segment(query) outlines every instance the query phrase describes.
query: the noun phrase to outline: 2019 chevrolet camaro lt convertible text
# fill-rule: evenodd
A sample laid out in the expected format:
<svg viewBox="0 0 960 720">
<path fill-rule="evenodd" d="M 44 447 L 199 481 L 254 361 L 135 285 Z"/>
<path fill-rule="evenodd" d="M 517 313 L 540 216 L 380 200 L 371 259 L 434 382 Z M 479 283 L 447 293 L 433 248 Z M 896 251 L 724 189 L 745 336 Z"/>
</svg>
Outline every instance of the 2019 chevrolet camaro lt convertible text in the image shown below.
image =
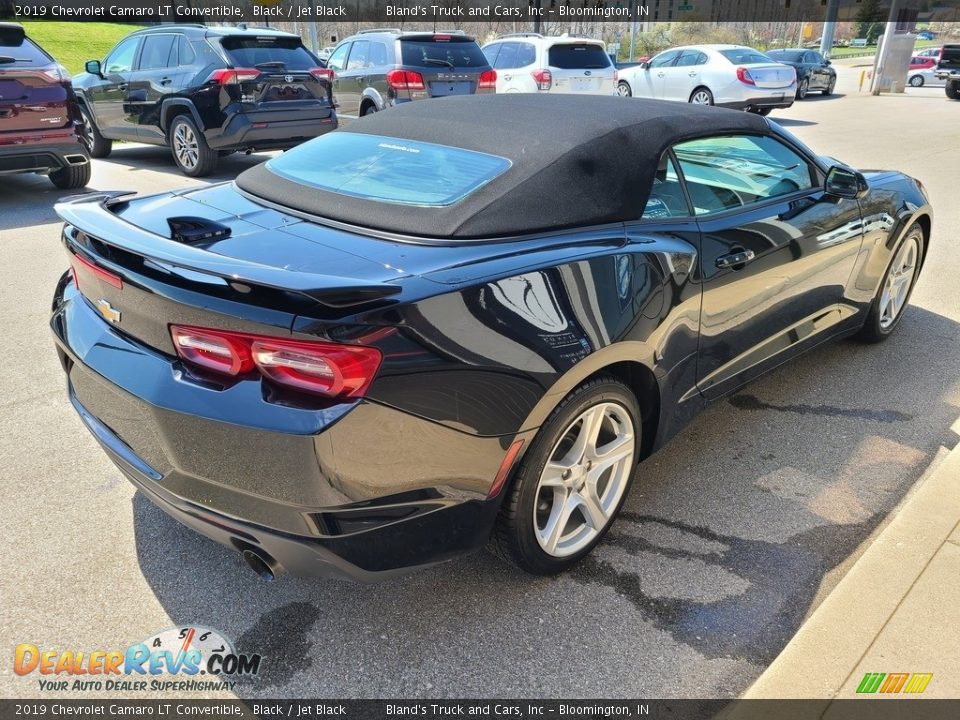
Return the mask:
<svg viewBox="0 0 960 720">
<path fill-rule="evenodd" d="M 641 99 L 517 94 L 410 103 L 320 137 L 244 172 L 233 182 L 146 197 L 104 192 L 59 203 L 70 269 L 56 287 L 51 323 L 73 406 L 109 456 L 141 492 L 179 521 L 238 551 L 266 578 L 281 572 L 372 580 L 426 566 L 487 545 L 529 572 L 549 575 L 571 566 L 603 538 L 628 494 L 639 462 L 676 433 L 698 410 L 764 372 L 830 338 L 856 334 L 869 341 L 882 341 L 898 327 L 929 245 L 932 215 L 922 184 L 898 172 L 860 172 L 819 156 L 764 116 Z"/>
</svg>

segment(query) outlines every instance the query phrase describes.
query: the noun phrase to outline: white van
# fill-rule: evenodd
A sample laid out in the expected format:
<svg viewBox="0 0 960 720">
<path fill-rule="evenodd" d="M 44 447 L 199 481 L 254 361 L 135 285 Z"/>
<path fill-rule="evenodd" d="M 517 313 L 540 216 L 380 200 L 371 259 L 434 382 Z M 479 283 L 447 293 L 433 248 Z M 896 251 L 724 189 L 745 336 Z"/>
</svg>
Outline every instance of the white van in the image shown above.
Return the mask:
<svg viewBox="0 0 960 720">
<path fill-rule="evenodd" d="M 543 92 L 616 95 L 617 71 L 602 41 L 566 35 L 546 37 L 535 33 L 518 33 L 503 36 L 481 48 L 490 64 L 497 72 L 497 93 L 525 92 Z"/>
</svg>

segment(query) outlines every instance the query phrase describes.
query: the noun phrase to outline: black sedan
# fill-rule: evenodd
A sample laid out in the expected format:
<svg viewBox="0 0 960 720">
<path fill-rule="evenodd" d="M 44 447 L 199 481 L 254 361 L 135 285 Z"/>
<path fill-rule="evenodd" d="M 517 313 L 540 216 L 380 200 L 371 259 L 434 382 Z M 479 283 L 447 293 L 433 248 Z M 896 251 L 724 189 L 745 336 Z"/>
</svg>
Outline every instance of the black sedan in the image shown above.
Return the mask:
<svg viewBox="0 0 960 720">
<path fill-rule="evenodd" d="M 311 141 L 224 184 L 146 197 L 104 193 L 61 203 L 63 239 L 72 268 L 56 287 L 51 323 L 72 404 L 113 462 L 149 499 L 195 530 L 236 549 L 265 578 L 283 572 L 375 580 L 488 546 L 533 574 L 561 572 L 589 552 L 609 529 L 637 475 L 636 465 L 681 429 L 696 412 L 760 374 L 829 339 L 854 335 L 875 343 L 895 332 L 923 263 L 931 231 L 931 210 L 922 184 L 898 172 L 860 172 L 820 157 L 774 123 L 754 114 L 637 99 L 524 95 L 450 98 L 440 103 L 412 103 Z"/>
<path fill-rule="evenodd" d="M 818 52 L 813 50 L 798 48 L 768 51 L 766 55 L 775 61 L 794 67 L 797 74 L 797 87 L 796 98 L 802 100 L 812 91 L 821 91 L 826 97 L 834 92 L 837 77 L 835 69 L 831 66 L 831 62 Z"/>
</svg>

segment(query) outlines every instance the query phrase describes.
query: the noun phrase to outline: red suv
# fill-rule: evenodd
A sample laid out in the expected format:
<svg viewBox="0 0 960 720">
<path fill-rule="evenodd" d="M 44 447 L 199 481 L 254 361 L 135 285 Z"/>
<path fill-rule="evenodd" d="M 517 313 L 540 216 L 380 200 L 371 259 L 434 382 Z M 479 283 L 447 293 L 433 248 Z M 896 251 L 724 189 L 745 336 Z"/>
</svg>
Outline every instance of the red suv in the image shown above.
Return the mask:
<svg viewBox="0 0 960 720">
<path fill-rule="evenodd" d="M 0 174 L 24 173 L 46 174 L 55 186 L 62 189 L 82 188 L 89 182 L 91 170 L 85 126 L 66 70 L 36 44 L 26 37 L 23 26 L 13 23 L 0 23 Z"/>
</svg>

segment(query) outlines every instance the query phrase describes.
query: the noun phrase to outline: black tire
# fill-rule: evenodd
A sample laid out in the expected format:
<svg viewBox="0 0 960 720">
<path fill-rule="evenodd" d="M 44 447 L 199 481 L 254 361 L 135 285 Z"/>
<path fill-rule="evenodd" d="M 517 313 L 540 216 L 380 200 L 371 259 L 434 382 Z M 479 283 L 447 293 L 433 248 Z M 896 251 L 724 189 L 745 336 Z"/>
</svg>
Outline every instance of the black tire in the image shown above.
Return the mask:
<svg viewBox="0 0 960 720">
<path fill-rule="evenodd" d="M 948 98 L 956 100 L 960 99 L 960 82 L 948 82 L 945 87 L 945 91 Z"/>
<path fill-rule="evenodd" d="M 77 189 L 85 187 L 89 182 L 91 178 L 91 164 L 89 161 L 80 165 L 69 165 L 50 172 L 48 176 L 53 185 L 60 189 Z"/>
<path fill-rule="evenodd" d="M 707 87 L 701 86 L 694 89 L 691 94 L 689 99 L 689 103 L 694 104 L 714 105 L 714 97 L 711 91 Z M 694 99 L 702 96 L 706 98 L 706 102 L 699 102 Z"/>
<path fill-rule="evenodd" d="M 833 94 L 835 88 L 836 82 L 836 78 L 835 76 L 830 79 L 827 87 L 822 91 L 822 96 L 829 96 Z"/>
<path fill-rule="evenodd" d="M 924 84 L 924 79 L 922 75 L 917 74 L 910 77 L 908 82 L 911 87 L 922 87 Z"/>
<path fill-rule="evenodd" d="M 876 294 L 871 304 L 865 323 L 857 335 L 858 340 L 870 343 L 879 343 L 890 337 L 899 325 L 907 308 L 921 268 L 926 239 L 922 228 L 918 223 L 914 223 L 908 229 L 904 236 L 894 249 Z M 912 238 L 916 238 L 919 243 L 918 255 L 913 271 L 908 290 L 901 309 L 891 324 L 884 328 L 881 322 L 882 318 L 881 302 L 887 278 L 900 249 Z"/>
<path fill-rule="evenodd" d="M 192 118 L 187 115 L 178 115 L 172 120 L 168 133 L 168 141 L 175 163 L 184 174 L 193 177 L 202 177 L 210 174 L 215 170 L 218 160 L 218 153 L 209 147 L 202 131 L 198 129 Z"/>
<path fill-rule="evenodd" d="M 564 571 L 576 563 L 599 543 L 615 520 L 631 487 L 641 445 L 641 414 L 636 397 L 626 385 L 611 377 L 601 377 L 586 382 L 572 391 L 553 412 L 540 429 L 523 458 L 514 471 L 512 483 L 504 490 L 505 494 L 489 545 L 491 552 L 527 572 L 539 575 L 551 575 Z M 534 515 L 538 497 L 540 477 L 552 453 L 572 424 L 588 409 L 602 403 L 613 403 L 625 412 L 633 427 L 634 448 L 628 478 L 619 501 L 610 514 L 606 525 L 587 545 L 574 554 L 558 557 L 547 553 L 537 540 Z"/>
<path fill-rule="evenodd" d="M 361 116 L 368 116 L 376 113 L 378 110 L 375 104 L 371 102 L 365 106 L 361 112 Z"/>
<path fill-rule="evenodd" d="M 632 90 L 628 82 L 621 80 L 618 84 L 617 89 L 618 95 L 622 97 L 632 97 Z"/>
<path fill-rule="evenodd" d="M 804 99 L 807 95 L 809 91 L 809 83 L 808 79 L 804 78 L 798 85 L 796 93 L 796 99 L 800 100 Z"/>
<path fill-rule="evenodd" d="M 80 109 L 86 128 L 86 143 L 89 155 L 93 158 L 106 158 L 111 154 L 113 146 L 113 141 L 103 137 L 96 125 L 90 112 L 84 105 L 80 105 Z"/>
</svg>

